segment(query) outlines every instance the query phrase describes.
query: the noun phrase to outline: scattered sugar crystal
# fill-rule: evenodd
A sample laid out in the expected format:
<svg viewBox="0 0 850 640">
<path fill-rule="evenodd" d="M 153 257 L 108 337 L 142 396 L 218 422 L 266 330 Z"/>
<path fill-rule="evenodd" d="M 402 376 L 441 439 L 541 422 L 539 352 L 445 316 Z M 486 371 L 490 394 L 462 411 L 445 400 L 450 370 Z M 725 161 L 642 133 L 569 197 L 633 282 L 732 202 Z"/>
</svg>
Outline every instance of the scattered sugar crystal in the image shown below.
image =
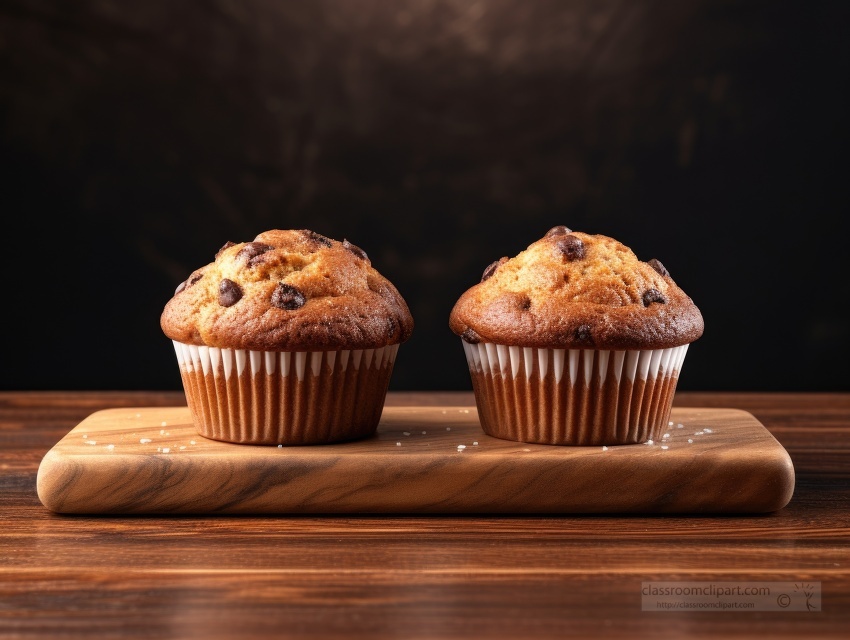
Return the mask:
<svg viewBox="0 0 850 640">
<path fill-rule="evenodd" d="M 193 440 L 191 440 L 190 443 L 191 445 L 195 445 L 197 443 Z"/>
<path fill-rule="evenodd" d="M 669 426 L 673 426 L 674 422 L 670 421 L 668 423 Z"/>
<path fill-rule="evenodd" d="M 161 430 L 160 431 L 160 435 L 165 435 L 165 433 L 166 433 L 164 429 L 163 429 Z"/>
<path fill-rule="evenodd" d="M 712 433 L 712 429 L 708 428 L 704 428 L 703 431 L 706 433 Z"/>
<path fill-rule="evenodd" d="M 401 442 L 397 442 L 396 445 L 397 446 L 401 446 Z"/>
<path fill-rule="evenodd" d="M 523 451 L 526 452 L 530 452 L 531 450 L 527 448 L 524 448 Z"/>
<path fill-rule="evenodd" d="M 283 446 L 282 444 L 278 444 L 278 448 L 282 448 Z M 195 444 L 193 440 L 191 443 L 191 444 Z"/>
<path fill-rule="evenodd" d="M 666 439 L 670 438 L 671 434 L 669 433 L 665 433 L 664 435 L 663 433 L 662 439 Z"/>
<path fill-rule="evenodd" d="M 115 446 L 114 444 L 108 444 L 106 448 L 111 451 L 112 450 L 114 450 Z"/>
<path fill-rule="evenodd" d="M 478 441 L 474 441 L 473 444 L 473 446 L 478 446 L 479 442 L 478 444 Z"/>
<path fill-rule="evenodd" d="M 142 444 L 144 444 L 152 442 L 153 441 L 149 438 L 141 438 L 139 442 Z"/>
<path fill-rule="evenodd" d="M 406 431 L 402 433 L 404 434 L 402 435 L 409 436 L 411 435 L 410 432 Z"/>
<path fill-rule="evenodd" d="M 167 426 L 167 422 L 166 421 L 162 421 L 161 424 L 162 428 L 163 427 Z"/>
<path fill-rule="evenodd" d="M 163 453 L 168 453 L 170 452 L 170 448 L 168 447 L 164 447 L 162 450 Z"/>
<path fill-rule="evenodd" d="M 653 445 L 654 444 L 654 440 L 650 439 L 645 442 L 645 444 L 649 445 Z"/>
<path fill-rule="evenodd" d="M 463 413 L 467 414 L 469 413 L 469 409 L 463 409 L 462 412 Z"/>
<path fill-rule="evenodd" d="M 451 427 L 446 427 L 447 432 L 448 431 L 451 431 Z"/>
<path fill-rule="evenodd" d="M 87 439 L 88 438 L 87 434 L 83 434 L 83 439 Z"/>
<path fill-rule="evenodd" d="M 602 446 L 602 450 L 605 451 L 609 450 L 608 449 L 608 447 L 606 446 Z"/>
<path fill-rule="evenodd" d="M 427 432 L 426 431 L 422 431 L 422 435 L 426 435 Z"/>
<path fill-rule="evenodd" d="M 688 441 L 688 443 L 693 443 L 693 439 L 689 438 Z"/>
<path fill-rule="evenodd" d="M 701 430 L 699 431 L 694 433 L 694 435 L 703 435 L 704 433 L 705 432 Z"/>
<path fill-rule="evenodd" d="M 684 428 L 684 425 L 680 423 L 675 426 L 679 429 L 680 429 Z"/>
<path fill-rule="evenodd" d="M 669 447 L 666 445 L 662 445 L 661 448 L 663 450 L 667 450 Z"/>
<path fill-rule="evenodd" d="M 457 449 L 460 451 L 464 450 L 466 447 L 466 445 L 461 444 L 457 446 Z"/>
<path fill-rule="evenodd" d="M 86 440 L 85 443 L 91 445 L 96 445 L 97 443 L 97 441 L 93 440 Z"/>
<path fill-rule="evenodd" d="M 186 448 L 186 446 L 184 445 L 182 445 L 178 448 L 181 450 L 185 450 Z M 282 445 L 278 445 L 279 447 Z"/>
</svg>

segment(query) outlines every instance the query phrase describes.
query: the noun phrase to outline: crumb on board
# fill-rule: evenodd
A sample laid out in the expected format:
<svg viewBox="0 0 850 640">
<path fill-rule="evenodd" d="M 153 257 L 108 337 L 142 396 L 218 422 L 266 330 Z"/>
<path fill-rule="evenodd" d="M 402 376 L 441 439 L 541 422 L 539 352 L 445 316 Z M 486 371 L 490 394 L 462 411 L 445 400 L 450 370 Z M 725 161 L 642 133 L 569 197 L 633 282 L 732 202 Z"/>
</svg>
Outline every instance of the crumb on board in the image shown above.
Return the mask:
<svg viewBox="0 0 850 640">
<path fill-rule="evenodd" d="M 689 443 L 693 443 L 693 439 L 690 438 L 686 441 Z"/>
<path fill-rule="evenodd" d="M 662 450 L 666 450 L 669 449 L 669 446 L 667 445 L 663 445 L 660 447 Z"/>
</svg>

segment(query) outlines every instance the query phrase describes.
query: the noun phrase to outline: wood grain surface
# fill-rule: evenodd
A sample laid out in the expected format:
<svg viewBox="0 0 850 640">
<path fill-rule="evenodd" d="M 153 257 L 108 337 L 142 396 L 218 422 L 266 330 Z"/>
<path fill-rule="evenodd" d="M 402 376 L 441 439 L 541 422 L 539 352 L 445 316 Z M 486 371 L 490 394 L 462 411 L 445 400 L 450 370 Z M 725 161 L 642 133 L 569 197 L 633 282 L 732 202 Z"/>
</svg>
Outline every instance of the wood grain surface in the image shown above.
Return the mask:
<svg viewBox="0 0 850 640">
<path fill-rule="evenodd" d="M 575 637 L 622 638 L 844 638 L 850 620 L 850 393 L 677 393 L 675 407 L 737 408 L 752 413 L 788 451 L 796 471 L 796 491 L 787 506 L 770 514 L 723 516 L 568 515 L 200 516 L 117 516 L 57 515 L 41 505 L 36 492 L 37 469 L 46 452 L 87 416 L 107 408 L 174 407 L 183 401 L 178 392 L 55 392 L 0 392 L 0 638 L 552 638 Z M 796 580 L 822 583 L 822 611 L 815 613 L 769 612 L 641 611 L 640 582 L 649 580 L 718 581 Z M 389 406 L 469 406 L 470 393 L 408 393 L 390 393 Z"/>
<path fill-rule="evenodd" d="M 787 452 L 752 414 L 737 409 L 693 408 L 673 410 L 669 428 L 658 442 L 634 445 L 569 447 L 528 444 L 489 437 L 481 429 L 476 407 L 386 407 L 376 435 L 359 441 L 328 445 L 291 447 L 237 445 L 199 437 L 186 407 L 105 409 L 88 416 L 46 454 L 40 466 L 36 485 L 41 502 L 59 513 L 160 514 L 164 513 L 327 514 L 435 513 L 440 514 L 500 513 L 761 513 L 784 508 L 794 491 L 794 470 Z"/>
</svg>

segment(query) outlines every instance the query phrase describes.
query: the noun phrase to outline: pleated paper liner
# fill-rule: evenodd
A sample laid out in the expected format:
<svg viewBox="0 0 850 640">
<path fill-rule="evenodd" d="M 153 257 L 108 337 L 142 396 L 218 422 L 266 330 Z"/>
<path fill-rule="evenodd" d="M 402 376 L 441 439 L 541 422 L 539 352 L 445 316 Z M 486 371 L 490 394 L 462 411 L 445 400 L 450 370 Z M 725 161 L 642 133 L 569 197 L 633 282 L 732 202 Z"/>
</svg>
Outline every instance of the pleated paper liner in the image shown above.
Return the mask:
<svg viewBox="0 0 850 640">
<path fill-rule="evenodd" d="M 463 341 L 482 427 L 489 436 L 529 443 L 571 445 L 611 445 L 641 443 L 658 439 L 667 424 L 679 375 L 688 345 L 656 350 L 633 350 L 536 349 L 487 343 L 470 344 Z"/>
<path fill-rule="evenodd" d="M 187 345 L 175 341 L 174 344 L 189 408 L 199 434 L 211 439 L 244 444 L 273 444 L 296 445 L 338 442 L 366 437 L 374 433 L 379 422 L 399 344 L 373 349 L 314 352 L 268 352 L 222 349 Z"/>
</svg>

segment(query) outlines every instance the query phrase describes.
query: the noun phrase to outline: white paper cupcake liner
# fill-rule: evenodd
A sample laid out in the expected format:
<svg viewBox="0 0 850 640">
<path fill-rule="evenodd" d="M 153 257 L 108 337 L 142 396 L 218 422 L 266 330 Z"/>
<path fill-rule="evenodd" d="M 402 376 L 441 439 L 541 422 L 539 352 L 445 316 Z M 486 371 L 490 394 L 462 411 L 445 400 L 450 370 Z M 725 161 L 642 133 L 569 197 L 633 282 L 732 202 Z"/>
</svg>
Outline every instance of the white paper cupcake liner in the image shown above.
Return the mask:
<svg viewBox="0 0 850 640">
<path fill-rule="evenodd" d="M 668 420 L 676 385 L 688 345 L 665 349 L 624 351 L 618 350 L 538 349 L 489 343 L 469 344 L 463 344 L 470 371 L 482 426 L 485 432 L 496 437 L 525 442 L 580 445 L 639 443 L 658 437 Z"/>
<path fill-rule="evenodd" d="M 202 436 L 224 441 L 250 444 L 311 444 L 337 442 L 364 437 L 373 433 L 379 421 L 399 344 L 373 349 L 314 352 L 268 352 L 226 349 L 189 345 L 173 341 L 189 407 L 197 430 Z"/>
</svg>

